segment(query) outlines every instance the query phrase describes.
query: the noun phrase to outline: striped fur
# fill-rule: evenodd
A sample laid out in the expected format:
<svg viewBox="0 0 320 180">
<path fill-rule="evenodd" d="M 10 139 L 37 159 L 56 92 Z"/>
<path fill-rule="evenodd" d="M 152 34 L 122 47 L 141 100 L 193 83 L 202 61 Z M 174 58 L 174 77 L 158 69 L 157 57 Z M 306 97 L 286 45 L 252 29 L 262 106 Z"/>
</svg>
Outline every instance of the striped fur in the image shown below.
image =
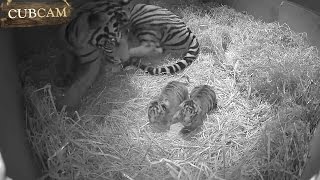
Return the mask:
<svg viewBox="0 0 320 180">
<path fill-rule="evenodd" d="M 188 98 L 188 90 L 186 86 L 186 83 L 184 83 L 177 81 L 171 81 L 162 89 L 161 93 L 157 99 L 150 102 L 148 106 L 148 118 L 150 123 L 155 123 L 163 125 L 171 125 L 169 124 L 171 121 L 172 117 L 176 111 L 176 109 L 179 105 L 182 102 Z"/>
<path fill-rule="evenodd" d="M 76 66 L 79 72 L 82 69 L 87 69 L 86 71 L 91 73 L 82 72 L 66 94 L 71 97 L 66 97 L 63 101 L 66 105 L 77 104 L 80 100 L 76 98 L 83 96 L 87 89 L 94 81 L 98 73 L 93 73 L 98 70 L 97 65 L 104 61 L 119 65 L 134 65 L 153 75 L 160 74 L 173 74 L 184 69 L 188 66 L 197 58 L 199 51 L 199 44 L 196 37 L 178 16 L 165 9 L 156 6 L 140 4 L 134 6 L 128 10 L 126 6 L 131 0 L 98 0 L 100 1 L 87 2 L 77 8 L 73 11 L 72 19 L 67 25 L 65 29 L 65 39 L 76 56 L 79 65 L 86 65 L 81 67 Z M 139 63 L 132 58 L 128 60 L 131 52 L 136 52 L 140 56 L 144 56 L 146 48 L 148 53 L 154 49 L 157 53 L 164 51 L 177 51 L 184 50 L 185 54 L 182 60 L 171 66 L 157 68 L 149 67 Z M 129 48 L 129 41 L 131 38 L 140 40 L 138 47 Z M 82 87 L 80 92 L 78 87 Z M 90 81 L 85 80 L 90 78 Z"/>
<path fill-rule="evenodd" d="M 169 52 L 184 51 L 183 59 L 170 66 L 159 67 L 157 68 L 140 64 L 134 57 L 131 61 L 125 62 L 123 66 L 125 67 L 132 64 L 140 68 L 146 72 L 152 75 L 167 74 L 173 74 L 180 71 L 184 69 L 188 66 L 196 59 L 198 55 L 200 50 L 198 41 L 196 37 L 186 25 L 179 17 L 168 10 L 154 5 L 136 4 L 132 9 L 130 13 L 130 30 L 133 35 L 139 40 L 141 46 L 153 46 L 156 48 L 162 48 L 163 52 Z"/>
<path fill-rule="evenodd" d="M 182 102 L 179 106 L 179 108 L 175 114 L 174 113 L 173 120 L 175 122 L 180 122 L 184 125 L 184 129 L 181 131 L 188 132 L 195 130 L 195 129 L 203 124 L 203 120 L 205 119 L 206 115 L 213 111 L 213 110 L 217 108 L 217 102 L 216 95 L 214 91 L 211 86 L 205 85 L 201 85 L 196 87 L 191 91 L 190 98 Z"/>
<path fill-rule="evenodd" d="M 126 11 L 122 7 L 128 4 L 129 0 L 118 0 L 117 2 L 109 0 L 104 1 L 87 2 L 83 5 L 74 8 L 71 21 L 66 26 L 64 29 L 64 38 L 69 46 L 68 46 L 75 56 L 77 63 L 73 63 L 72 65 L 76 65 L 75 72 L 76 76 L 77 76 L 72 85 L 66 90 L 65 95 L 62 99 L 58 101 L 58 106 L 66 105 L 72 109 L 76 108 L 80 103 L 83 96 L 96 79 L 99 73 L 103 61 L 109 62 L 112 64 L 120 64 L 122 59 L 128 59 L 129 57 L 128 45 L 126 40 L 127 31 L 125 27 L 129 21 L 129 17 Z"/>
<path fill-rule="evenodd" d="M 184 69 L 192 63 L 197 57 L 199 53 L 199 44 L 197 38 L 179 17 L 168 10 L 154 5 L 137 4 L 131 8 L 130 12 L 123 7 L 128 4 L 130 0 L 112 1 L 101 0 L 103 1 L 89 2 L 79 7 L 74 14 L 72 20 L 68 25 L 65 32 L 65 39 L 71 46 L 73 50 L 77 55 L 81 64 L 89 63 L 98 60 L 105 60 L 117 64 L 121 63 L 121 58 L 114 58 L 115 54 L 114 49 L 118 47 L 122 34 L 128 30 L 133 37 L 138 39 L 141 47 L 148 47 L 152 46 L 165 52 L 185 51 L 183 59 L 173 65 L 156 68 L 141 64 L 134 58 L 123 63 L 123 67 L 134 65 L 153 75 L 162 74 L 173 74 Z"/>
<path fill-rule="evenodd" d="M 78 61 L 80 61 L 80 64 L 86 64 L 91 63 L 98 60 L 105 60 L 115 64 L 121 63 L 120 58 L 116 59 L 114 53 L 116 48 L 119 47 L 120 40 L 123 34 L 122 30 L 129 22 L 129 17 L 126 11 L 121 7 L 130 2 L 127 0 L 123 0 L 121 1 L 104 1 L 88 2 L 76 9 L 73 14 L 72 19 L 68 24 L 65 30 L 65 39 L 70 46 L 72 50 L 78 57 Z"/>
</svg>

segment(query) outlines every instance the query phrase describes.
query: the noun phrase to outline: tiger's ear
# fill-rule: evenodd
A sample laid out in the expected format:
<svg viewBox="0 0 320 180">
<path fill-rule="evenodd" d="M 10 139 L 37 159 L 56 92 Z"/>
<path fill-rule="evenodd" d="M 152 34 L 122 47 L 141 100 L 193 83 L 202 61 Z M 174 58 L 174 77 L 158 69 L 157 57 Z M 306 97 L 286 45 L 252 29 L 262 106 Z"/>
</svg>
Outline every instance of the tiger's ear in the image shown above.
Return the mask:
<svg viewBox="0 0 320 180">
<path fill-rule="evenodd" d="M 166 111 L 167 110 L 167 106 L 165 104 L 161 104 L 162 109 Z"/>
<path fill-rule="evenodd" d="M 181 111 L 185 108 L 185 104 L 186 104 L 184 100 L 176 109 L 178 110 L 176 111 Z"/>
<path fill-rule="evenodd" d="M 174 114 L 172 118 L 172 122 L 171 123 L 173 124 L 179 122 L 181 119 L 181 109 L 179 110 Z"/>
<path fill-rule="evenodd" d="M 147 106 L 148 109 L 150 109 L 150 108 L 155 106 L 159 104 L 158 103 L 156 100 L 154 100 L 150 102 L 149 103 Z"/>
<path fill-rule="evenodd" d="M 195 109 L 197 113 L 198 113 L 202 111 L 202 108 L 200 107 L 201 106 L 197 104 L 197 103 L 193 104 L 195 105 Z"/>
<path fill-rule="evenodd" d="M 169 107 L 170 103 L 168 99 L 164 99 L 162 102 L 162 104 L 163 104 L 167 107 Z"/>
<path fill-rule="evenodd" d="M 107 21 L 106 16 L 102 13 L 94 13 L 89 15 L 87 20 L 89 25 L 90 29 L 94 29 L 98 27 L 102 24 Z"/>
<path fill-rule="evenodd" d="M 124 6 L 130 3 L 132 1 L 130 0 L 122 0 L 118 3 L 120 3 L 120 5 Z"/>
<path fill-rule="evenodd" d="M 185 106 L 185 101 L 183 101 L 178 107 L 181 109 L 182 108 Z"/>
</svg>

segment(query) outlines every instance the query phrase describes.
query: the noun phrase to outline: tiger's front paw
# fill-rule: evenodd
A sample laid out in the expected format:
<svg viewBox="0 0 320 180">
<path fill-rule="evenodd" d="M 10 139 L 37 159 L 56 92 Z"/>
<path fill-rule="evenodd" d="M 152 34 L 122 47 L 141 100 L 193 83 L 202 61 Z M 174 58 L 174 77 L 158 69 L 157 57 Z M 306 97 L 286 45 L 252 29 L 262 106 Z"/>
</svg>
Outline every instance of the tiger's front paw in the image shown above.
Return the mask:
<svg viewBox="0 0 320 180">
<path fill-rule="evenodd" d="M 163 52 L 163 48 L 155 48 L 154 51 L 155 54 L 162 54 Z"/>
<path fill-rule="evenodd" d="M 130 57 L 142 57 L 158 55 L 163 53 L 163 48 L 155 46 L 156 45 L 144 44 L 146 45 L 142 45 L 138 47 L 132 48 L 129 50 Z"/>
<path fill-rule="evenodd" d="M 123 67 L 122 69 L 122 66 L 118 65 L 117 66 L 113 66 L 111 69 L 112 74 L 113 73 L 116 73 L 122 71 Z"/>
<path fill-rule="evenodd" d="M 159 46 L 161 45 L 158 43 L 147 43 L 149 44 L 145 44 L 144 46 L 146 53 L 146 55 L 158 55 L 163 53 L 163 48 Z"/>
</svg>

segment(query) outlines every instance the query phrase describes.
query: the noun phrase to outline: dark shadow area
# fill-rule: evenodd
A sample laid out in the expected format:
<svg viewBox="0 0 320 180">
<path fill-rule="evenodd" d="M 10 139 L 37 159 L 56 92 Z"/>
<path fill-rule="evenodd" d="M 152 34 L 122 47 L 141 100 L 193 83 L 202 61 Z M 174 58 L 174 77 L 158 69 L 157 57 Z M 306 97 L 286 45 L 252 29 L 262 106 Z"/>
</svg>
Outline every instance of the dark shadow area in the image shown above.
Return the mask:
<svg viewBox="0 0 320 180">
<path fill-rule="evenodd" d="M 6 29 L 4 30 L 0 30 L 0 52 L 1 56 L 0 67 L 0 81 L 2 85 L 0 93 L 1 100 L 0 113 L 1 120 L 0 121 L 0 149 L 7 168 L 7 176 L 17 180 L 34 180 L 36 176 L 39 176 L 39 168 L 34 159 L 30 150 L 30 146 L 27 140 L 27 134 L 26 136 L 23 108 L 23 93 L 18 80 L 18 72 L 16 66 L 18 59 L 16 55 L 18 51 L 15 48 L 15 42 L 12 38 L 14 35 L 11 29 Z"/>
</svg>

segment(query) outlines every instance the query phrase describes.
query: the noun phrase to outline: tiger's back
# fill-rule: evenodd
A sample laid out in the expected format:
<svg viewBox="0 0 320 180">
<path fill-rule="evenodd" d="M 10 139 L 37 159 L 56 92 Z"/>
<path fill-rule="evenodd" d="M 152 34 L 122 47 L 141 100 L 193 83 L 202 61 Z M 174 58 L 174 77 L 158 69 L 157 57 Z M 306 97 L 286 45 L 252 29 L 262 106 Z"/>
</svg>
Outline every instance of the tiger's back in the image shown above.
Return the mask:
<svg viewBox="0 0 320 180">
<path fill-rule="evenodd" d="M 212 87 L 211 87 L 207 85 L 201 85 L 196 87 L 191 91 L 190 95 L 190 99 L 192 99 L 198 103 L 201 104 L 201 108 L 203 113 L 209 113 L 213 111 L 213 110 L 217 108 L 217 102 L 216 95 Z"/>
<path fill-rule="evenodd" d="M 140 46 L 146 47 L 152 46 L 155 48 L 161 48 L 164 53 L 178 53 L 183 52 L 183 57 L 179 61 L 172 65 L 160 67 L 156 68 L 151 66 L 147 66 L 143 64 L 132 64 L 138 67 L 152 75 L 165 74 L 173 74 L 183 70 L 184 69 L 197 59 L 198 55 L 200 51 L 198 41 L 196 37 L 186 25 L 181 18 L 176 15 L 170 11 L 164 8 L 159 7 L 154 5 L 138 4 L 131 9 L 130 14 L 130 30 L 133 36 L 139 40 Z M 128 66 L 128 64 L 124 63 L 124 66 Z"/>
<path fill-rule="evenodd" d="M 138 4 L 133 7 L 130 13 L 130 28 L 133 32 L 134 36 L 140 39 L 141 42 L 146 41 L 157 41 L 164 51 L 173 52 L 181 50 L 188 50 L 189 46 L 193 39 L 188 37 L 190 30 L 182 20 L 182 19 L 168 10 L 157 6 L 151 5 L 142 4 Z M 180 41 L 185 40 L 182 42 Z"/>
</svg>

